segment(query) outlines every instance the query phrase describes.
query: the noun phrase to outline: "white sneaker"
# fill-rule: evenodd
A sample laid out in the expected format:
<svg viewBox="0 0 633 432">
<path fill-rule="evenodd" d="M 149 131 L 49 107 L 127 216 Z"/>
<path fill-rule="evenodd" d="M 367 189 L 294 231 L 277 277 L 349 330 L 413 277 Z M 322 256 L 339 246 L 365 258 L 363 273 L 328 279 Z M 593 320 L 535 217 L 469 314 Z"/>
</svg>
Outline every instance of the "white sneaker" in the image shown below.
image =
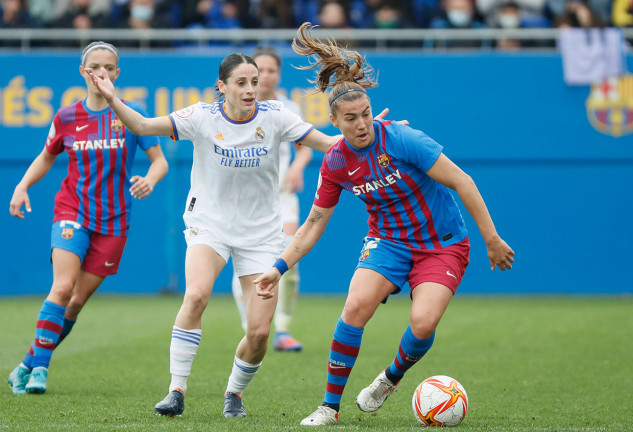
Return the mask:
<svg viewBox="0 0 633 432">
<path fill-rule="evenodd" d="M 301 421 L 300 425 L 307 426 L 317 426 L 334 424 L 338 424 L 338 412 L 330 407 L 324 406 L 319 406 L 316 411 Z"/>
<path fill-rule="evenodd" d="M 386 400 L 396 389 L 397 384 L 395 385 L 387 378 L 383 370 L 375 379 L 372 384 L 362 390 L 357 397 L 356 403 L 360 410 L 366 412 L 373 412 L 379 409 L 383 405 Z"/>
</svg>

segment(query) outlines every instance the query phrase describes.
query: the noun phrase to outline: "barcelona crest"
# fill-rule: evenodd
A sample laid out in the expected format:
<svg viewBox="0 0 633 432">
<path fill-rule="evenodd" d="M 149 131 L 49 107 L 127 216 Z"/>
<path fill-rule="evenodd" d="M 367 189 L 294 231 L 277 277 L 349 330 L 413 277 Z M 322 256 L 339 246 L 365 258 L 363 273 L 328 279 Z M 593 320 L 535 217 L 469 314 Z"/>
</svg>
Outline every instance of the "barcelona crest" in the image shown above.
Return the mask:
<svg viewBox="0 0 633 432">
<path fill-rule="evenodd" d="M 115 119 L 111 121 L 110 126 L 111 130 L 115 132 L 118 132 L 122 130 L 123 126 L 122 122 L 117 118 L 115 118 Z"/>
<path fill-rule="evenodd" d="M 261 127 L 257 127 L 256 130 L 255 134 L 256 140 L 260 142 L 264 140 L 265 136 L 265 133 Z"/>
<path fill-rule="evenodd" d="M 388 156 L 385 154 L 381 154 L 377 157 L 377 161 L 379 165 L 383 168 L 385 168 L 389 165 L 390 161 Z"/>
<path fill-rule="evenodd" d="M 603 81 L 592 85 L 590 93 L 586 103 L 587 115 L 590 122 L 593 127 L 600 132 L 614 137 L 618 137 L 633 133 L 633 74 L 629 74 L 619 77 L 606 79 Z"/>
<path fill-rule="evenodd" d="M 74 233 L 74 232 L 73 228 L 63 228 L 62 230 L 61 237 L 65 239 L 70 239 L 73 237 Z"/>
<path fill-rule="evenodd" d="M 370 253 L 370 250 L 366 249 L 367 250 L 363 250 L 360 257 L 360 261 L 362 261 L 369 257 Z"/>
</svg>

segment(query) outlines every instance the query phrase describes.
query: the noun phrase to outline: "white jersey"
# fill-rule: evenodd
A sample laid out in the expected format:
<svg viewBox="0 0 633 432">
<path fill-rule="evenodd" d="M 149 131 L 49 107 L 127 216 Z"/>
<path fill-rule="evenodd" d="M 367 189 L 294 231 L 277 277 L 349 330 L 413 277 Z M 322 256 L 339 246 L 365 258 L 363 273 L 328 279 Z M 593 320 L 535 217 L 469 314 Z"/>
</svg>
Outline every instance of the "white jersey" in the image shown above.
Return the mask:
<svg viewBox="0 0 633 432">
<path fill-rule="evenodd" d="M 280 185 L 281 185 L 290 166 L 292 157 L 292 142 L 286 141 L 280 144 L 280 169 L 279 173 Z M 301 117 L 303 119 L 302 113 L 300 107 L 296 103 L 282 95 L 275 95 L 276 99 L 284 104 L 284 106 Z"/>
<path fill-rule="evenodd" d="M 233 120 L 224 112 L 222 101 L 211 104 L 199 102 L 169 115 L 173 128 L 173 140 L 190 139 L 194 146 L 191 186 L 183 218 L 188 229 L 202 229 L 210 231 L 218 240 L 234 247 L 248 247 L 258 243 L 270 241 L 277 238 L 282 229 L 279 202 L 279 147 L 281 142 L 292 141 L 299 143 L 315 128 L 277 101 L 256 102 L 253 114 L 246 120 Z"/>
</svg>

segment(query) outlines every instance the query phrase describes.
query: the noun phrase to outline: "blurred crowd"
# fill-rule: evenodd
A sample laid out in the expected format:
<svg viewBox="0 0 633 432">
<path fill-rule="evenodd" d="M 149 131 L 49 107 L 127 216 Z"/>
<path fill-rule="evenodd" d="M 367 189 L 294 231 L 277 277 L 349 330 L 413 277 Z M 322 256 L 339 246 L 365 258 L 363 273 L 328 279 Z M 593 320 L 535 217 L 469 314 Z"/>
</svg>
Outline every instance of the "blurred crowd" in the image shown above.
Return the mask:
<svg viewBox="0 0 633 432">
<path fill-rule="evenodd" d="M 633 0 L 91 0 L 0 0 L 1 15 L 0 29 L 33 28 L 71 28 L 80 29 L 101 28 L 120 29 L 204 28 L 225 29 L 246 28 L 265 29 L 296 28 L 306 20 L 325 28 L 360 28 L 365 29 L 432 28 L 450 29 L 461 28 L 521 28 L 633 26 Z M 496 42 L 509 49 L 522 47 L 526 42 L 509 40 Z"/>
</svg>

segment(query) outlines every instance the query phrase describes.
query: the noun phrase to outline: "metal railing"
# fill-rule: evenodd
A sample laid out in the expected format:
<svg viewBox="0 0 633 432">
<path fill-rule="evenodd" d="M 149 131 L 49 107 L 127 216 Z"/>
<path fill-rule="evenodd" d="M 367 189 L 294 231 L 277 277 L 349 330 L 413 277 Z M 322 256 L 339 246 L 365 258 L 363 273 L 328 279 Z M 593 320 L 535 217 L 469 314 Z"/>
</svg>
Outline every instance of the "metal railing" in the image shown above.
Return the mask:
<svg viewBox="0 0 633 432">
<path fill-rule="evenodd" d="M 27 51 L 44 47 L 60 48 L 86 44 L 94 40 L 105 40 L 114 43 L 127 41 L 134 43 L 136 48 L 142 50 L 154 49 L 156 43 L 162 43 L 162 47 L 177 46 L 206 46 L 219 43 L 237 47 L 248 44 L 267 43 L 289 43 L 296 35 L 295 29 L 156 29 L 142 30 L 120 29 L 94 29 L 86 30 L 64 29 L 0 29 L 0 50 L 7 49 Z M 371 29 L 316 29 L 314 34 L 323 39 L 332 37 L 342 44 L 360 44 L 364 47 L 385 50 L 393 48 L 433 48 L 447 41 L 459 41 L 488 42 L 488 46 L 494 47 L 494 42 L 503 39 L 511 39 L 524 42 L 537 42 L 537 46 L 553 49 L 559 32 L 557 29 L 530 28 L 526 29 L 388 29 L 381 30 Z M 626 39 L 633 42 L 633 28 L 627 28 L 622 30 Z"/>
</svg>

